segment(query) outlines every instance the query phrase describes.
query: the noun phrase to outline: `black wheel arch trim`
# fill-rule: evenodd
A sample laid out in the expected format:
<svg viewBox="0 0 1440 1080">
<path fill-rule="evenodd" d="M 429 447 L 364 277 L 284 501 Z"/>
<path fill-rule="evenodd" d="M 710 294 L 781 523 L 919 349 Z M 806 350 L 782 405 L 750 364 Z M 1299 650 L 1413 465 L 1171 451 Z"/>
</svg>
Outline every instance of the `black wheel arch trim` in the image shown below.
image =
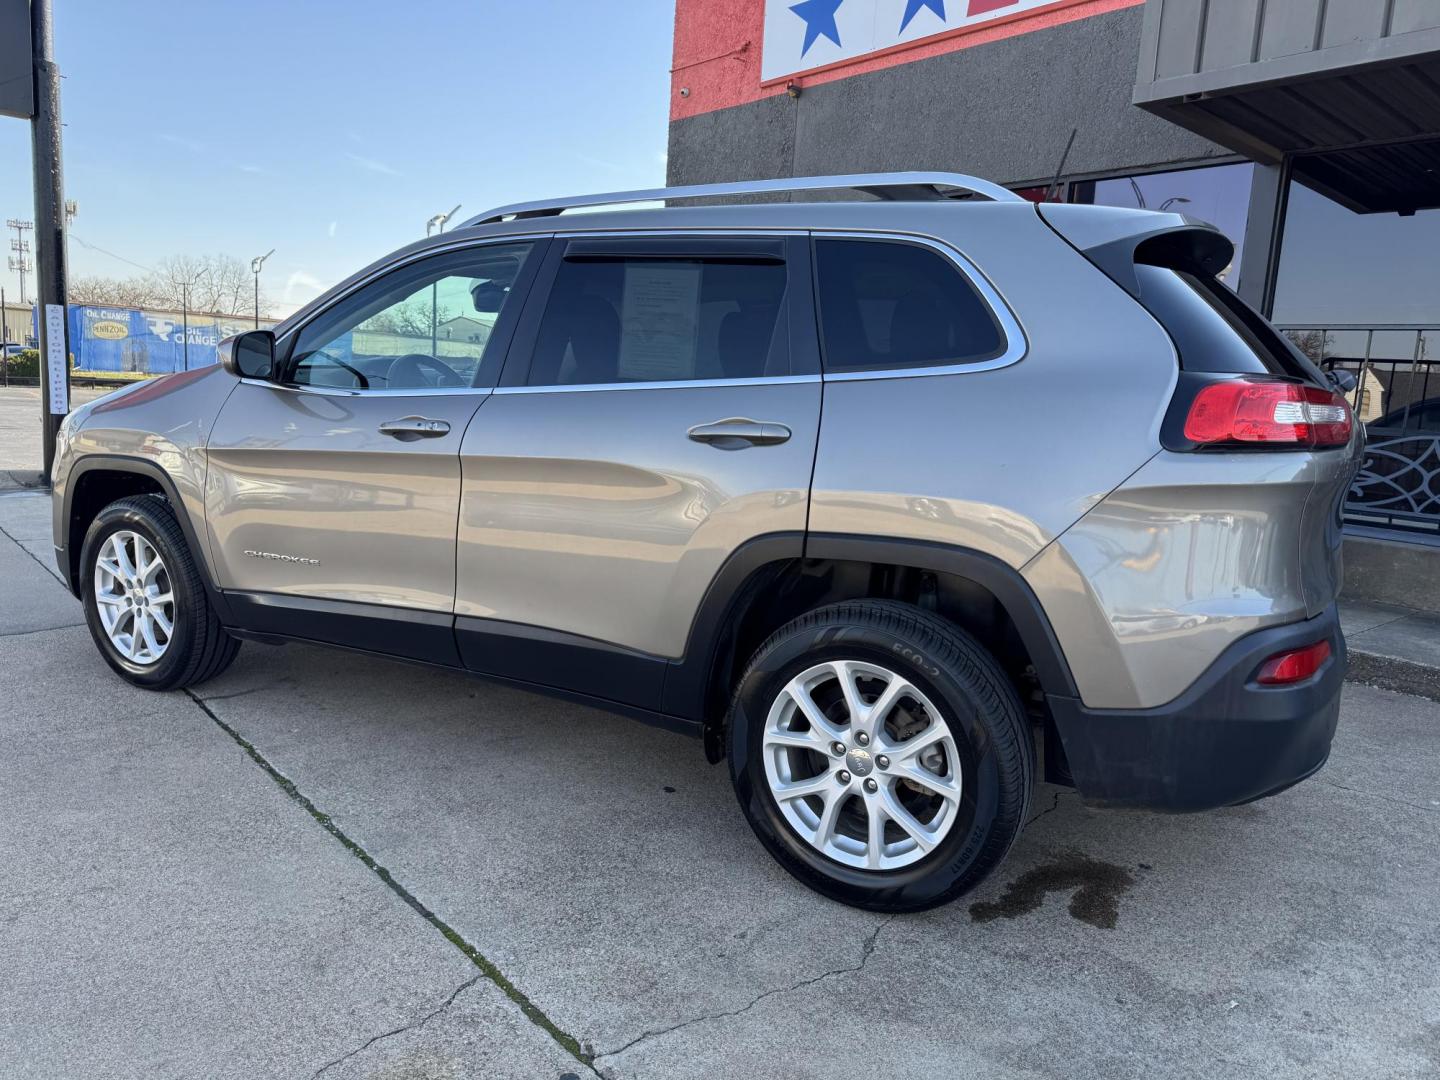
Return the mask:
<svg viewBox="0 0 1440 1080">
<path fill-rule="evenodd" d="M 716 649 L 752 583 L 764 580 L 764 570 L 803 560 L 832 560 L 902 566 L 961 576 L 987 589 L 1007 611 L 1034 665 L 1043 690 L 1048 694 L 1077 696 L 1076 685 L 1056 635 L 1038 598 L 1018 570 L 993 556 L 972 549 L 931 541 L 823 532 L 770 534 L 754 538 L 736 549 L 714 577 L 695 616 L 683 659 L 672 662 L 664 684 L 664 712 L 694 720 L 707 721 L 706 697 Z"/>
<path fill-rule="evenodd" d="M 872 562 L 909 567 L 960 576 L 986 588 L 1006 610 L 1030 657 L 1043 690 L 1048 694 L 1076 694 L 1076 685 L 1058 639 L 1043 606 L 1018 569 L 992 555 L 960 546 L 929 541 L 811 532 L 807 539 L 806 558 Z"/>
<path fill-rule="evenodd" d="M 117 472 L 143 476 L 159 484 L 186 539 L 212 606 L 223 623 L 228 621 L 229 612 L 224 593 L 217 588 L 212 574 L 206 547 L 200 542 L 173 479 L 162 467 L 150 460 L 123 455 L 87 455 L 76 460 L 67 473 L 63 506 L 63 519 L 65 523 L 65 545 L 57 548 L 58 563 L 70 591 L 78 598 L 80 594 L 80 581 L 74 571 L 74 559 L 79 557 L 79 546 L 83 544 L 84 536 L 78 537 L 79 544 L 72 543 L 73 513 L 73 500 L 79 481 L 85 474 L 96 471 Z"/>
</svg>

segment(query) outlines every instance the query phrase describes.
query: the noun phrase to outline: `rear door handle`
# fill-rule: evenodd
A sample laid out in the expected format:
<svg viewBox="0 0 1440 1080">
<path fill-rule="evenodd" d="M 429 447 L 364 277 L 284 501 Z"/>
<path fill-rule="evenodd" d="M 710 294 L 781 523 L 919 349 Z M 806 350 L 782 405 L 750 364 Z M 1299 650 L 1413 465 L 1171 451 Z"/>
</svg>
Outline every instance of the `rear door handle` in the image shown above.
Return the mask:
<svg viewBox="0 0 1440 1080">
<path fill-rule="evenodd" d="M 451 426 L 448 421 L 417 416 L 409 416 L 403 418 L 387 421 L 380 424 L 378 429 L 381 434 L 393 437 L 402 441 L 413 441 L 424 438 L 435 438 L 444 436 L 450 432 Z"/>
<path fill-rule="evenodd" d="M 792 435 L 791 429 L 783 424 L 772 422 L 762 422 L 744 418 L 730 418 L 689 428 L 688 435 L 691 440 L 727 450 L 741 449 L 748 446 L 776 445 L 786 442 Z"/>
</svg>

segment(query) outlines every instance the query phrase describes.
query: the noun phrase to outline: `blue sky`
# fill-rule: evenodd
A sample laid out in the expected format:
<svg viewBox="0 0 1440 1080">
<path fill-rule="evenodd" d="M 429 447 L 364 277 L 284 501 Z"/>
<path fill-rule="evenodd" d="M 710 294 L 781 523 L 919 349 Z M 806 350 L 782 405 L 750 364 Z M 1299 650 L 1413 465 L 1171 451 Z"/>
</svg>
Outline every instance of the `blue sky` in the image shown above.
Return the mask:
<svg viewBox="0 0 1440 1080">
<path fill-rule="evenodd" d="M 630 0 L 613 5 L 584 0 L 349 0 L 252 0 L 244 5 L 168 0 L 122 5 L 91 0 L 56 0 L 57 55 L 62 69 L 67 195 L 80 203 L 70 246 L 72 273 L 124 277 L 140 271 L 96 247 L 145 266 L 170 254 L 230 253 L 245 260 L 276 247 L 262 280 L 267 293 L 288 310 L 368 261 L 424 233 L 426 218 L 462 203 L 461 217 L 505 202 L 584 191 L 656 186 L 664 181 L 673 0 Z M 0 117 L 0 218 L 33 218 L 28 124 Z M 7 293 L 17 288 L 16 274 L 3 271 Z"/>
</svg>

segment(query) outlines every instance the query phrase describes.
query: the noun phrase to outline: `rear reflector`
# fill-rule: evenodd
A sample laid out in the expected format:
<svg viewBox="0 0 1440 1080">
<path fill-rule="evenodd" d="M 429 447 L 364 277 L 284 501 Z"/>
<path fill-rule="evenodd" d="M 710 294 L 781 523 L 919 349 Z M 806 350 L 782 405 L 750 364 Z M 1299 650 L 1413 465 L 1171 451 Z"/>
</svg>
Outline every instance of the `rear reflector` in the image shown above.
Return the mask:
<svg viewBox="0 0 1440 1080">
<path fill-rule="evenodd" d="M 1326 447 L 1346 445 L 1351 437 L 1352 417 L 1348 403 L 1337 393 L 1318 387 L 1289 382 L 1241 378 L 1211 383 L 1201 388 L 1190 405 L 1184 428 L 1185 438 L 1198 445 L 1263 444 L 1297 447 Z"/>
<path fill-rule="evenodd" d="M 1314 675 L 1331 655 L 1331 644 L 1327 641 L 1321 641 L 1307 647 L 1278 654 L 1267 660 L 1259 669 L 1255 681 L 1264 685 L 1284 685 L 1302 681 Z"/>
</svg>

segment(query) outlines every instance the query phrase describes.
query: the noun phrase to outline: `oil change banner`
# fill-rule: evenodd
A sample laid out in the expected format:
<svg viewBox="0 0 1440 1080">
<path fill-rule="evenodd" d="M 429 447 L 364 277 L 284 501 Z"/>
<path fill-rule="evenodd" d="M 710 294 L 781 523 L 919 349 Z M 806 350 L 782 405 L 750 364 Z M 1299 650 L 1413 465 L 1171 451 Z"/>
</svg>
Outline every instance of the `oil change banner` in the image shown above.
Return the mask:
<svg viewBox="0 0 1440 1080">
<path fill-rule="evenodd" d="M 254 327 L 253 319 L 190 314 L 186 330 L 186 320 L 181 313 L 143 311 L 138 309 L 77 305 L 69 309 L 69 328 L 74 367 L 80 370 L 161 374 L 209 366 L 218 362 L 217 345 L 224 338 Z M 262 327 L 272 324 L 262 319 Z"/>
</svg>

